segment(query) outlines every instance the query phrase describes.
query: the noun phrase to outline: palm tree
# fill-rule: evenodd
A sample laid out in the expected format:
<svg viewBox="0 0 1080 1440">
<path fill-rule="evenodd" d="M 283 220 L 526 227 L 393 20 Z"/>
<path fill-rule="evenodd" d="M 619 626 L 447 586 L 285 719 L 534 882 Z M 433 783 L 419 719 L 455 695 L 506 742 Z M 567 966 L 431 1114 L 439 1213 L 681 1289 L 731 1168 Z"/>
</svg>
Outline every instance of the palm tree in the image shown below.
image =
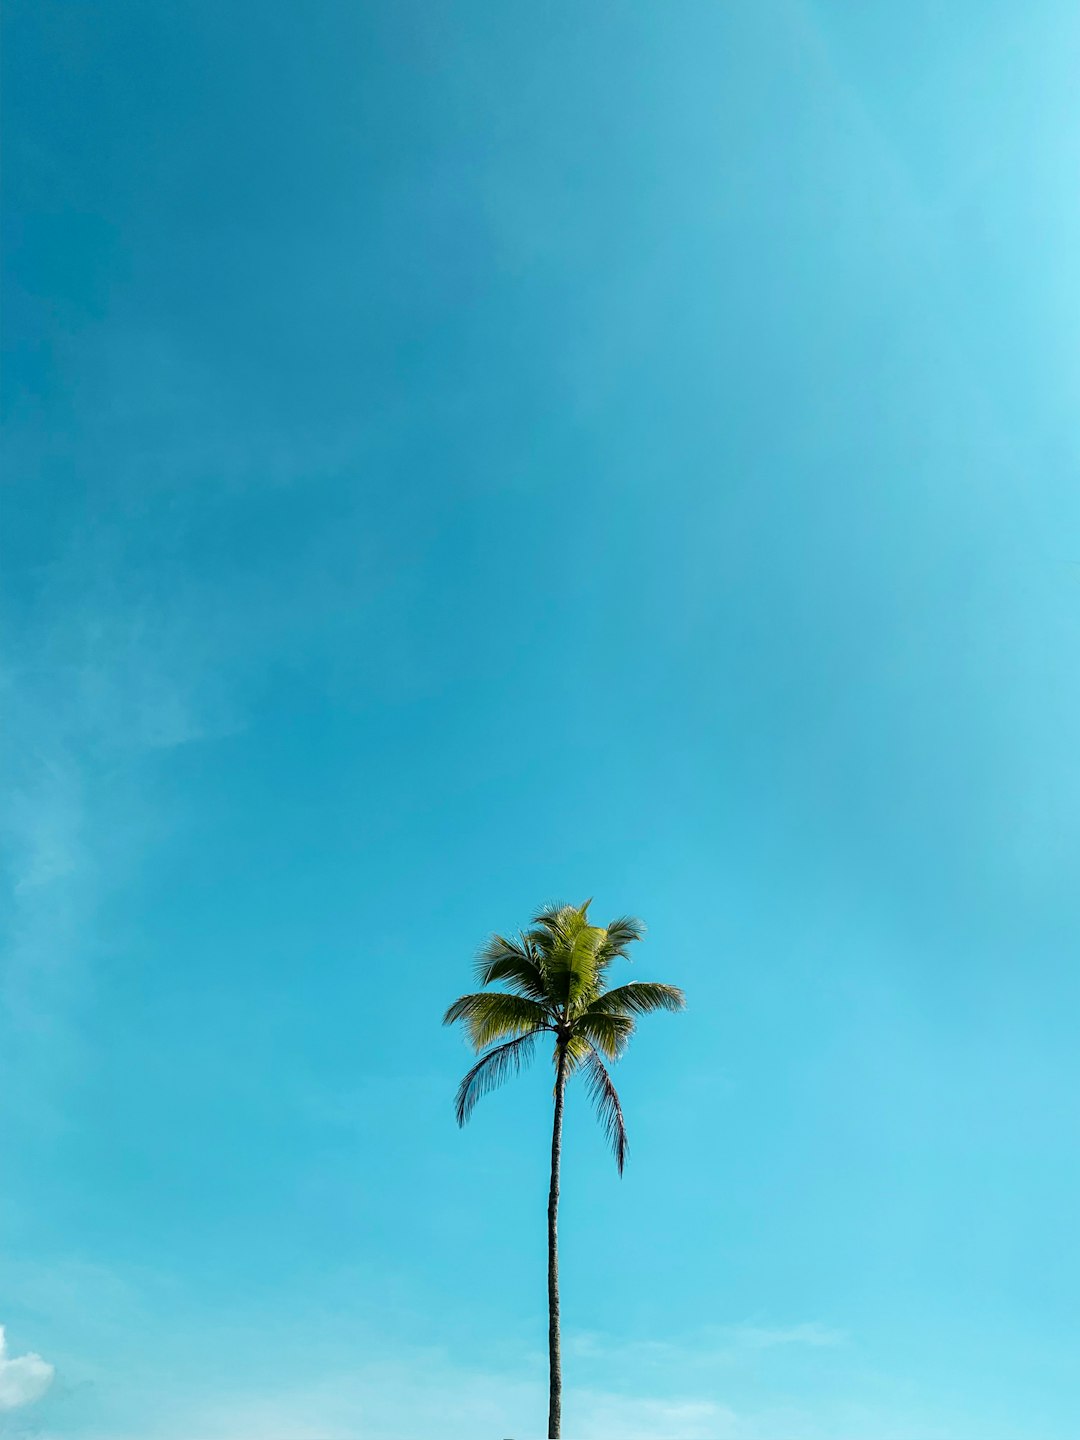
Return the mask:
<svg viewBox="0 0 1080 1440">
<path fill-rule="evenodd" d="M 481 1057 L 462 1079 L 455 1098 L 458 1125 L 463 1127 L 479 1100 L 531 1060 L 539 1036 L 554 1035 L 554 1106 L 548 1210 L 549 1408 L 548 1437 L 559 1440 L 561 1430 L 561 1373 L 557 1230 L 565 1082 L 580 1069 L 621 1175 L 628 1150 L 622 1105 L 603 1060 L 617 1060 L 625 1051 L 639 1016 L 661 1010 L 676 1011 L 685 1008 L 684 994 L 674 986 L 649 982 L 607 987 L 607 968 L 616 957 L 628 958 L 628 946 L 642 937 L 644 926 L 632 917 L 617 918 L 605 928 L 589 924 L 587 902 L 581 906 L 549 906 L 536 915 L 530 929 L 511 939 L 494 934 L 477 960 L 477 977 L 482 986 L 502 982 L 507 989 L 463 995 L 448 1008 L 443 1023 L 464 1022 L 469 1040 Z"/>
</svg>

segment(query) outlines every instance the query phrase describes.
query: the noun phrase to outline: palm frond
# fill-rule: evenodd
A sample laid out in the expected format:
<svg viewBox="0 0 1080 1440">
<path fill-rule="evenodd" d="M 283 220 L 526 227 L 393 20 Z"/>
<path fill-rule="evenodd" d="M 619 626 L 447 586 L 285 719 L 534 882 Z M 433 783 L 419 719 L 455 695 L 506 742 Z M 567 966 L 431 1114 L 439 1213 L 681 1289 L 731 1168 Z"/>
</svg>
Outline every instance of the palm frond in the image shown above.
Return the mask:
<svg viewBox="0 0 1080 1440">
<path fill-rule="evenodd" d="M 605 934 L 603 929 L 588 924 L 587 903 L 582 906 L 550 906 L 534 917 L 534 927 L 525 938 L 543 953 L 542 967 L 551 997 L 568 1013 L 581 1008 L 599 991 L 599 971 L 597 956 Z"/>
<path fill-rule="evenodd" d="M 613 1152 L 619 1174 L 623 1174 L 628 1148 L 628 1140 L 620 1100 L 611 1078 L 598 1053 L 590 1045 L 590 1052 L 585 1061 L 585 1075 L 588 1091 L 596 1109 L 598 1118 Z"/>
<path fill-rule="evenodd" d="M 599 957 L 602 968 L 618 957 L 629 958 L 628 949 L 631 944 L 642 939 L 645 932 L 645 924 L 634 916 L 622 916 L 610 921 L 606 928 L 606 938 L 601 948 Z"/>
<path fill-rule="evenodd" d="M 531 1060 L 538 1031 L 533 1031 L 497 1046 L 481 1058 L 462 1079 L 455 1100 L 455 1115 L 459 1126 L 464 1126 L 479 1100 L 496 1088 L 512 1073 L 517 1073 Z"/>
<path fill-rule="evenodd" d="M 449 1025 L 463 1020 L 472 1045 L 478 1051 L 495 1041 L 548 1027 L 549 1013 L 545 1007 L 536 1001 L 518 995 L 502 992 L 483 992 L 462 996 L 449 1007 L 442 1022 Z"/>
<path fill-rule="evenodd" d="M 559 949 L 567 944 L 574 920 L 581 917 L 576 907 L 565 905 L 549 905 L 540 910 L 533 918 L 532 927 L 524 936 L 525 941 L 539 951 L 543 963 Z"/>
<path fill-rule="evenodd" d="M 622 1013 L 604 1013 L 590 1007 L 574 1021 L 574 1031 L 603 1053 L 609 1060 L 617 1060 L 624 1053 L 635 1028 L 635 1022 L 629 1015 Z"/>
<path fill-rule="evenodd" d="M 584 1035 L 573 1033 L 564 1042 L 564 1050 L 566 1057 L 566 1072 L 567 1076 L 573 1073 L 587 1057 L 589 1052 L 589 1044 Z M 554 1056 L 554 1062 L 557 1070 L 559 1050 L 556 1045 Z"/>
<path fill-rule="evenodd" d="M 541 907 L 539 911 L 533 916 L 532 923 L 534 927 L 549 928 L 561 923 L 569 913 L 573 912 L 576 907 L 563 904 L 550 903 Z"/>
<path fill-rule="evenodd" d="M 546 986 L 535 949 L 525 936 L 515 941 L 495 933 L 484 947 L 476 961 L 476 972 L 479 982 L 484 985 L 500 982 L 527 998 L 540 1001 L 546 998 Z"/>
<path fill-rule="evenodd" d="M 679 988 L 666 984 L 654 982 L 632 982 L 607 991 L 595 998 L 588 1007 L 589 1011 L 600 1014 L 615 1014 L 644 1015 L 662 1010 L 679 1011 L 685 1008 L 685 996 Z"/>
<path fill-rule="evenodd" d="M 574 936 L 567 958 L 567 1004 L 572 1011 L 584 1006 L 599 992 L 600 968 L 598 958 L 605 934 L 602 928 L 583 923 Z"/>
</svg>

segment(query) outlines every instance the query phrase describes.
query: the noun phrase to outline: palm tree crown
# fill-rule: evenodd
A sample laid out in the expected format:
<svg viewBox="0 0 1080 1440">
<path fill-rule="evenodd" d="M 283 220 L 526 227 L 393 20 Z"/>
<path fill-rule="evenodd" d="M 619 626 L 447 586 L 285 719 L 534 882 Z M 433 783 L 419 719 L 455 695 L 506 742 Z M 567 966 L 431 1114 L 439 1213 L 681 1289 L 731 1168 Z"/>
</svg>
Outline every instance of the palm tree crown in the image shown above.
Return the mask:
<svg viewBox="0 0 1080 1440">
<path fill-rule="evenodd" d="M 494 935 L 477 958 L 477 979 L 485 986 L 501 982 L 506 989 L 463 995 L 446 1010 L 444 1024 L 463 1022 L 473 1047 L 482 1054 L 460 1083 L 456 1098 L 456 1118 L 464 1126 L 478 1101 L 532 1059 L 539 1036 L 552 1034 L 557 1072 L 562 1080 L 581 1069 L 621 1175 L 626 1160 L 627 1138 L 620 1101 L 604 1061 L 616 1061 L 625 1051 L 639 1016 L 661 1010 L 680 1011 L 685 1003 L 682 991 L 672 985 L 650 982 L 629 983 L 608 989 L 608 966 L 618 957 L 628 958 L 628 947 L 645 933 L 641 921 L 623 916 L 602 927 L 588 923 L 588 902 L 580 906 L 549 906 L 533 918 L 532 927 L 515 938 Z"/>
</svg>

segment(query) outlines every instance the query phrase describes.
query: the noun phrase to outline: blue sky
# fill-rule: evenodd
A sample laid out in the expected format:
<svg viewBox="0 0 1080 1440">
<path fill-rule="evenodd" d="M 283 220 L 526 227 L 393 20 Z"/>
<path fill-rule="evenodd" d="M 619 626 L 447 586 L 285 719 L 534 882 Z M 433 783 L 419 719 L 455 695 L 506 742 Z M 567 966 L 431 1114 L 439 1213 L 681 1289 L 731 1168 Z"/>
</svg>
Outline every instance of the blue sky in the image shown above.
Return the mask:
<svg viewBox="0 0 1080 1440">
<path fill-rule="evenodd" d="M 563 1214 L 566 1433 L 574 1440 L 1066 1440 L 1076 1436 L 1080 760 L 1080 263 L 1080 18 L 1065 0 L 875 3 L 239 4 L 8 1 L 5 16 L 4 960 L 0 1053 L 0 1434 L 48 1440 L 455 1440 L 540 1435 L 544 1411 L 544 1209 L 549 1090 L 540 1070 L 487 1102 L 458 1134 L 450 1102 L 467 1053 L 437 1022 L 489 930 L 519 926 L 544 900 L 594 897 L 599 918 L 631 910 L 649 923 L 636 973 L 683 985 L 689 1012 L 645 1025 L 619 1076 L 633 1147 L 620 1183 L 581 1095 L 572 1095 Z"/>
</svg>

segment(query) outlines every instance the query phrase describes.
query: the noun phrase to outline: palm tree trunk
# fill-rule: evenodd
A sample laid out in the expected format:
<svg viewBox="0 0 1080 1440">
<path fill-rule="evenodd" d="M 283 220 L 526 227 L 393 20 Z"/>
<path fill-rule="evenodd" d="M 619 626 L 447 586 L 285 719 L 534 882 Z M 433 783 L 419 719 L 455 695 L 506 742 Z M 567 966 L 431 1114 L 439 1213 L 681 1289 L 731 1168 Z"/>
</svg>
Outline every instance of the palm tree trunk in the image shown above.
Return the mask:
<svg viewBox="0 0 1080 1440">
<path fill-rule="evenodd" d="M 560 1312 L 558 1278 L 557 1221 L 560 1184 L 560 1165 L 564 1098 L 566 1075 L 566 1051 L 561 1045 L 558 1055 L 551 1157 L 551 1173 L 547 1216 L 548 1228 L 549 1375 L 549 1417 L 547 1434 L 550 1440 L 559 1440 L 561 1432 L 561 1394 L 562 1386 L 560 1340 Z"/>
</svg>

